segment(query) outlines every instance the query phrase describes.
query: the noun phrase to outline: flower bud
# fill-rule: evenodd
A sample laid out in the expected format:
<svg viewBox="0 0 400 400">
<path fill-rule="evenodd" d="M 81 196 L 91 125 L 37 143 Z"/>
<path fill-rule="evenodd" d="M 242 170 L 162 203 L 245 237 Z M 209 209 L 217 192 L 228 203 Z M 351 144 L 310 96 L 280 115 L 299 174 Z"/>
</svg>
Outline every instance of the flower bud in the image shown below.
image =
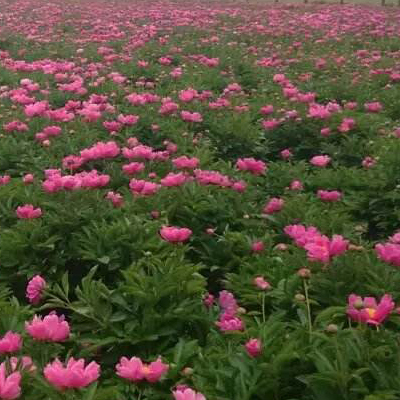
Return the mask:
<svg viewBox="0 0 400 400">
<path fill-rule="evenodd" d="M 306 299 L 304 295 L 299 293 L 294 296 L 296 297 L 294 297 L 297 302 L 304 302 Z"/>
<path fill-rule="evenodd" d="M 326 328 L 326 332 L 332 334 L 336 334 L 338 331 L 338 326 L 335 324 L 329 324 Z"/>
<path fill-rule="evenodd" d="M 297 272 L 298 276 L 299 276 L 304 279 L 309 279 L 311 276 L 311 271 L 307 268 L 302 268 Z"/>
</svg>

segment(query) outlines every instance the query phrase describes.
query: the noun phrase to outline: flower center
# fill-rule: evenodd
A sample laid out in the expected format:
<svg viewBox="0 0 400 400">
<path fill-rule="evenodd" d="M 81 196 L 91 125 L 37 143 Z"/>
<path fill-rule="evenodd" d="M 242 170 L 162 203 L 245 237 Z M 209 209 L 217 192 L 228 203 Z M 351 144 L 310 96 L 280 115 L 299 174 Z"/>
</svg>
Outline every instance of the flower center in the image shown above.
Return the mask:
<svg viewBox="0 0 400 400">
<path fill-rule="evenodd" d="M 376 309 L 370 308 L 365 308 L 365 310 L 368 314 L 370 319 L 373 319 L 375 317 L 376 313 Z"/>
</svg>

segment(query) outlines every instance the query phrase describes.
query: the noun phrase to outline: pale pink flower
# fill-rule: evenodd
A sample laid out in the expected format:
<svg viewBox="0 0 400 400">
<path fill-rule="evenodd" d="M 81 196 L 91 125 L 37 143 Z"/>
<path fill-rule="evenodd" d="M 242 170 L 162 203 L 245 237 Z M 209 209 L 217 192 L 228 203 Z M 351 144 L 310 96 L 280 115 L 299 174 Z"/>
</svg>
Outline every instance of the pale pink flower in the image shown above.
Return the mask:
<svg viewBox="0 0 400 400">
<path fill-rule="evenodd" d="M 254 280 L 253 282 L 256 287 L 262 290 L 267 290 L 271 288 L 271 287 L 270 283 L 265 280 L 263 276 L 257 276 Z"/>
<path fill-rule="evenodd" d="M 278 212 L 283 208 L 284 204 L 284 200 L 279 198 L 271 198 L 267 204 L 265 205 L 263 209 L 263 213 L 268 214 L 272 214 Z"/>
</svg>

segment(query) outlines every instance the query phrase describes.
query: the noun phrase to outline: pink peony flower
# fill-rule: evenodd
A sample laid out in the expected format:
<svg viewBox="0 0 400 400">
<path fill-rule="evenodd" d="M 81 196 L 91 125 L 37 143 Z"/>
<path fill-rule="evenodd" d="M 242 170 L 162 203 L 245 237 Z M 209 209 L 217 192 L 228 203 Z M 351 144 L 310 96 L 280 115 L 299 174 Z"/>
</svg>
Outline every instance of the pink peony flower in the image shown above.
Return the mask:
<svg viewBox="0 0 400 400">
<path fill-rule="evenodd" d="M 271 288 L 271 286 L 269 282 L 265 281 L 265 280 L 263 276 L 257 276 L 254 280 L 253 282 L 256 287 L 262 290 L 267 290 Z"/>
<path fill-rule="evenodd" d="M 302 182 L 298 180 L 295 180 L 291 182 L 289 188 L 291 190 L 303 190 L 303 186 Z"/>
<path fill-rule="evenodd" d="M 264 251 L 265 247 L 263 242 L 261 241 L 255 241 L 257 242 L 253 242 L 251 246 L 251 249 L 253 253 L 260 253 Z"/>
<path fill-rule="evenodd" d="M 23 183 L 25 184 L 29 184 L 33 183 L 34 179 L 34 175 L 32 174 L 28 174 L 24 175 L 23 179 Z"/>
<path fill-rule="evenodd" d="M 42 210 L 39 208 L 34 208 L 34 206 L 30 204 L 24 204 L 26 205 L 17 207 L 16 212 L 18 218 L 23 219 L 32 219 L 39 218 L 42 214 Z"/>
<path fill-rule="evenodd" d="M 322 201 L 329 202 L 336 202 L 340 200 L 342 195 L 339 191 L 338 191 L 318 190 L 317 195 Z"/>
<path fill-rule="evenodd" d="M 13 331 L 9 331 L 1 338 L 0 339 L 0 354 L 14 353 L 15 352 L 20 350 L 22 346 L 22 339 L 20 334 L 12 332 Z"/>
<path fill-rule="evenodd" d="M 233 294 L 227 290 L 223 290 L 219 293 L 219 297 L 218 302 L 222 310 L 228 313 L 231 313 L 232 315 L 236 313 L 238 307 L 237 302 Z"/>
<path fill-rule="evenodd" d="M 127 359 L 126 357 L 122 357 L 117 365 L 116 364 L 117 375 L 123 378 L 133 382 L 138 382 L 143 380 L 147 380 L 148 382 L 153 383 L 158 382 L 167 372 L 169 368 L 168 364 L 163 363 L 160 357 L 155 361 L 148 364 L 144 364 L 140 358 L 136 357 L 132 357 L 131 359 Z"/>
<path fill-rule="evenodd" d="M 394 243 L 387 243 L 385 244 L 378 244 L 375 246 L 375 250 L 379 258 L 387 263 L 391 264 L 395 266 L 400 267 L 400 244 Z"/>
<path fill-rule="evenodd" d="M 20 396 L 21 392 L 20 381 L 21 383 L 21 375 L 18 371 L 10 373 L 7 377 L 7 370 L 4 361 L 0 366 L 0 398 L 6 400 L 11 400 L 16 399 Z"/>
<path fill-rule="evenodd" d="M 172 162 L 176 168 L 181 169 L 193 169 L 198 167 L 199 163 L 199 159 L 195 157 L 191 158 L 190 158 L 186 156 L 182 156 L 172 160 Z"/>
<path fill-rule="evenodd" d="M 290 159 L 293 155 L 293 154 L 289 149 L 285 149 L 280 152 L 280 157 L 281 155 L 282 159 L 286 160 Z"/>
<path fill-rule="evenodd" d="M 208 293 L 203 297 L 203 303 L 207 308 L 211 308 L 214 303 L 215 299 L 215 298 L 212 294 Z"/>
<path fill-rule="evenodd" d="M 236 164 L 237 169 L 241 170 L 242 171 L 248 171 L 250 172 L 254 175 L 260 175 L 264 173 L 266 169 L 266 165 L 263 161 L 259 160 L 255 160 L 254 158 L 246 158 L 242 159 L 238 159 L 237 163 Z"/>
<path fill-rule="evenodd" d="M 35 305 L 39 303 L 42 297 L 42 295 L 43 291 L 46 286 L 46 281 L 39 275 L 35 275 L 29 282 L 27 286 L 26 292 L 26 296 L 28 299 L 30 303 Z"/>
<path fill-rule="evenodd" d="M 29 335 L 36 340 L 43 341 L 57 342 L 61 342 L 65 340 L 69 337 L 70 333 L 70 328 L 68 322 L 64 320 L 64 316 L 58 317 L 55 312 L 53 312 L 43 318 L 39 317 L 35 315 L 31 322 L 25 322 L 25 328 Z"/>
<path fill-rule="evenodd" d="M 140 180 L 132 179 L 129 184 L 129 186 L 133 194 L 137 195 L 146 196 L 154 195 L 159 189 L 160 185 L 155 183 L 146 181 L 144 180 Z"/>
<path fill-rule="evenodd" d="M 251 339 L 245 344 L 245 348 L 250 357 L 252 357 L 254 358 L 258 356 L 262 353 L 262 344 L 260 340 L 255 338 L 252 339 Z"/>
<path fill-rule="evenodd" d="M 330 163 L 331 159 L 329 156 L 325 155 L 321 155 L 319 156 L 315 156 L 311 158 L 310 163 L 315 166 L 320 167 L 325 167 Z"/>
<path fill-rule="evenodd" d="M 173 391 L 173 395 L 175 400 L 206 400 L 206 399 L 204 395 L 189 388 L 185 387 L 179 387 L 181 388 L 177 388 L 177 390 Z"/>
<path fill-rule="evenodd" d="M 361 297 L 354 294 L 351 294 L 348 299 L 348 304 L 347 313 L 350 318 L 355 321 L 362 323 L 374 325 L 380 325 L 390 314 L 394 310 L 395 306 L 390 295 L 386 294 L 382 297 L 378 305 L 376 299 L 372 297 L 365 297 L 363 300 Z"/>
<path fill-rule="evenodd" d="M 183 242 L 189 239 L 192 234 L 191 230 L 187 228 L 181 228 L 173 226 L 163 226 L 160 230 L 160 236 L 166 241 L 173 243 Z"/>
<path fill-rule="evenodd" d="M 245 328 L 244 327 L 243 321 L 239 318 L 235 316 L 234 316 L 230 313 L 225 312 L 221 314 L 219 319 L 216 323 L 216 324 L 222 332 L 237 331 L 241 331 Z"/>
<path fill-rule="evenodd" d="M 370 103 L 366 103 L 365 102 L 364 107 L 367 112 L 372 112 L 376 113 L 381 111 L 383 108 L 382 104 L 379 102 L 372 102 Z"/>
<path fill-rule="evenodd" d="M 284 200 L 279 198 L 271 198 L 269 202 L 265 205 L 263 209 L 263 213 L 268 214 L 272 214 L 278 212 L 283 208 L 284 204 Z"/>
<path fill-rule="evenodd" d="M 96 380 L 97 380 L 100 375 L 100 366 L 95 362 L 91 362 L 85 368 L 85 363 L 84 359 L 75 360 L 74 358 L 70 358 L 65 366 L 57 359 L 51 363 L 48 364 L 44 369 L 44 375 L 47 381 L 59 390 L 84 388 Z"/>
</svg>

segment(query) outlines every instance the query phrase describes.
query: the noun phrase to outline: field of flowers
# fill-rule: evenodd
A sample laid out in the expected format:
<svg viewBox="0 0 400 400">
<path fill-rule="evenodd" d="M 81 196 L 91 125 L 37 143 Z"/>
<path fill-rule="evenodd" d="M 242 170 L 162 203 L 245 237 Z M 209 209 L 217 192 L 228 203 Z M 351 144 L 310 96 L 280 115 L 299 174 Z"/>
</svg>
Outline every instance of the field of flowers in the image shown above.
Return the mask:
<svg viewBox="0 0 400 400">
<path fill-rule="evenodd" d="M 400 10 L 363 6 L 262 4 L 191 2 L 0 0 L 0 399 L 60 400 L 399 400 L 400 391 Z"/>
</svg>

